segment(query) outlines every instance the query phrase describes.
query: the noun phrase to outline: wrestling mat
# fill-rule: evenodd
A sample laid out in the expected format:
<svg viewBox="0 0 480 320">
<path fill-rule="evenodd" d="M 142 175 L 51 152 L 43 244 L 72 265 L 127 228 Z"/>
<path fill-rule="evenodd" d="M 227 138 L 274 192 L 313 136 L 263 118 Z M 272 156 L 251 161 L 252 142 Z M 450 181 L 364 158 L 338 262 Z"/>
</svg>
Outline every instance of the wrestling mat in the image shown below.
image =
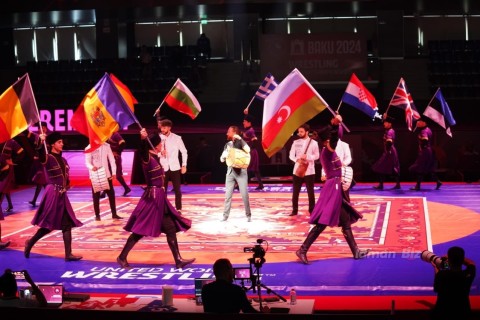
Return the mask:
<svg viewBox="0 0 480 320">
<path fill-rule="evenodd" d="M 62 232 L 54 231 L 39 241 L 33 249 L 29 260 L 23 257 L 24 243 L 37 229 L 29 224 L 34 212 L 30 209 L 10 215 L 2 222 L 3 236 L 12 242 L 10 248 L 1 252 L 1 265 L 21 269 L 28 269 L 37 282 L 63 283 L 68 292 L 112 292 L 158 294 L 164 284 L 174 285 L 176 294 L 193 294 L 193 279 L 212 277 L 211 265 L 218 258 L 227 256 L 237 268 L 251 265 L 254 274 L 261 274 L 261 284 L 269 286 L 261 290 L 287 295 L 291 287 L 295 287 L 300 295 L 342 295 L 410 294 L 431 294 L 431 267 L 419 258 L 424 249 L 432 250 L 432 214 L 441 217 L 433 223 L 446 223 L 442 216 L 445 205 L 438 207 L 421 196 L 404 197 L 351 194 L 352 203 L 364 217 L 351 227 L 359 247 L 372 249 L 366 260 L 354 260 L 339 227 L 327 228 L 307 253 L 312 265 L 301 265 L 295 254 L 309 231 L 306 192 L 301 192 L 299 216 L 289 217 L 291 209 L 291 187 L 269 187 L 268 192 L 249 192 L 253 221 L 247 222 L 240 193 L 234 192 L 229 220 L 222 222 L 224 190 L 222 186 L 209 186 L 183 193 L 183 215 L 192 220 L 192 229 L 178 235 L 180 251 L 184 258 L 196 258 L 195 263 L 183 269 L 176 269 L 164 235 L 157 238 L 143 237 L 130 253 L 128 260 L 132 268 L 128 270 L 120 268 L 115 261 L 130 233 L 123 230 L 123 225 L 139 199 L 141 190 L 132 193 L 131 197 L 116 196 L 117 211 L 125 220 L 112 220 L 107 198 L 101 201 L 102 221 L 95 221 L 89 188 L 75 188 L 69 192 L 77 217 L 84 223 L 84 227 L 73 229 L 73 253 L 83 255 L 83 260 L 76 262 L 64 262 Z M 478 231 L 478 215 L 466 209 L 456 208 L 459 216 L 472 215 L 470 229 Z M 258 256 L 257 252 L 264 253 L 265 263 L 251 264 Z M 455 219 L 449 219 L 449 225 L 455 225 Z M 245 280 L 244 285 L 248 288 L 252 283 Z M 170 201 L 174 200 L 173 192 L 169 194 Z"/>
</svg>

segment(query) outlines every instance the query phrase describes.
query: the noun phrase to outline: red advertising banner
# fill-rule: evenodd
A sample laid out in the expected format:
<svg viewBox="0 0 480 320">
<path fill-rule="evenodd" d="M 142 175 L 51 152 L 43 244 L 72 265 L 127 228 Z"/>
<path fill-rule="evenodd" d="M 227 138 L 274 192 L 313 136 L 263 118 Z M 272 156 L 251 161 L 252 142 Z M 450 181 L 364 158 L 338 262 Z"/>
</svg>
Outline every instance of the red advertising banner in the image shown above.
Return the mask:
<svg viewBox="0 0 480 320">
<path fill-rule="evenodd" d="M 355 34 L 339 33 L 341 34 L 324 34 L 310 35 L 306 34 L 290 35 L 261 35 L 260 42 L 261 74 L 272 73 L 276 79 L 281 80 L 291 72 L 294 68 L 298 68 L 303 75 L 310 81 L 347 81 L 353 72 L 361 79 L 366 77 L 367 57 L 366 40 Z"/>
</svg>

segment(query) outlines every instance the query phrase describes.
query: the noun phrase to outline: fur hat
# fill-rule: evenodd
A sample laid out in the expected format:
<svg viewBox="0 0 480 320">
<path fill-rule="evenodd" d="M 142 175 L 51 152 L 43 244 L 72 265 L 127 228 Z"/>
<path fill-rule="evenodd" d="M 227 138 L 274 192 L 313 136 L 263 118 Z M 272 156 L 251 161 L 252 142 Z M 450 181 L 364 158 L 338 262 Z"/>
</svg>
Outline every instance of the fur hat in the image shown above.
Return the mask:
<svg viewBox="0 0 480 320">
<path fill-rule="evenodd" d="M 249 114 L 245 115 L 244 120 L 249 121 L 247 122 L 253 123 L 254 119 L 255 118 L 251 115 L 247 115 Z"/>
<path fill-rule="evenodd" d="M 149 139 L 153 146 L 155 147 L 159 144 L 161 143 L 161 139 L 159 135 L 158 134 L 154 134 L 149 136 Z"/>
<path fill-rule="evenodd" d="M 51 145 L 58 141 L 59 140 L 63 139 L 62 135 L 58 132 L 53 132 L 49 134 L 48 134 L 46 139 L 47 143 Z"/>
<path fill-rule="evenodd" d="M 318 130 L 318 138 L 323 142 L 330 139 L 331 135 L 331 132 L 332 128 L 330 125 L 326 125 Z"/>
</svg>

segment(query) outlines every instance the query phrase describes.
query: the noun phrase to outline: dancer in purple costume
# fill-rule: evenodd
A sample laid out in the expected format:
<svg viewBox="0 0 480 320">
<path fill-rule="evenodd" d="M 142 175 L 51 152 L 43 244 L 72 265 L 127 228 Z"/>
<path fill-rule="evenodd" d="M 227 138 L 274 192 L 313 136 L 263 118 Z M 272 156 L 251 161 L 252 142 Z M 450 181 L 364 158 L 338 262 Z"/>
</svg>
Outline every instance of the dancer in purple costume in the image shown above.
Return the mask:
<svg viewBox="0 0 480 320">
<path fill-rule="evenodd" d="M 379 177 L 379 182 L 378 186 L 375 186 L 374 189 L 383 190 L 384 186 L 384 181 L 386 176 L 394 176 L 396 183 L 392 189 L 396 190 L 401 189 L 400 182 L 400 165 L 397 151 L 394 144 L 396 136 L 393 128 L 392 127 L 392 117 L 384 116 L 383 124 L 384 128 L 383 142 L 384 146 L 384 150 L 382 154 L 378 160 L 373 164 L 372 169 Z"/>
<path fill-rule="evenodd" d="M 351 206 L 348 194 L 343 190 L 341 181 L 342 169 L 341 171 L 342 164 L 335 151 L 336 146 L 338 139 L 338 127 L 342 120 L 341 115 L 336 115 L 332 122 L 332 126 L 327 126 L 320 132 L 319 137 L 322 142 L 323 146 L 320 157 L 320 162 L 326 173 L 326 180 L 321 192 L 320 196 L 311 214 L 309 223 L 315 225 L 310 231 L 300 249 L 296 251 L 297 257 L 305 264 L 309 264 L 306 254 L 312 244 L 325 229 L 327 227 L 341 226 L 343 234 L 352 252 L 354 259 L 359 259 L 363 258 L 368 254 L 369 250 L 363 250 L 359 249 L 355 241 L 350 225 L 354 223 L 363 216 Z"/>
<path fill-rule="evenodd" d="M 72 254 L 72 236 L 71 232 L 72 228 L 84 225 L 77 218 L 67 195 L 67 191 L 70 187 L 69 172 L 69 166 L 67 161 L 61 154 L 64 146 L 62 137 L 59 132 L 54 132 L 48 135 L 48 142 L 51 147 L 51 153 L 45 154 L 45 147 L 39 155 L 40 162 L 45 166 L 47 174 L 47 184 L 45 188 L 45 192 L 38 209 L 34 216 L 31 223 L 40 227 L 32 238 L 25 240 L 24 257 L 29 258 L 31 250 L 36 242 L 53 230 L 62 230 L 65 252 L 65 261 L 76 261 L 82 259 L 82 256 L 76 256 Z M 41 133 L 40 137 L 44 142 L 46 135 Z"/>
<path fill-rule="evenodd" d="M 433 148 L 432 147 L 432 142 L 433 134 L 431 130 L 427 125 L 424 119 L 418 120 L 416 126 L 419 130 L 417 135 L 418 145 L 418 152 L 417 157 L 414 163 L 409 167 L 409 171 L 414 174 L 415 174 L 417 178 L 415 186 L 410 189 L 412 190 L 419 191 L 422 181 L 425 176 L 430 175 L 432 180 L 436 181 L 436 185 L 435 190 L 439 190 L 442 184 L 435 172 L 435 164 L 436 160 Z"/>
<path fill-rule="evenodd" d="M 138 241 L 145 236 L 155 237 L 159 237 L 162 232 L 166 234 L 167 242 L 173 255 L 175 262 L 177 268 L 182 268 L 194 262 L 196 258 L 188 259 L 182 259 L 179 251 L 176 233 L 190 229 L 191 225 L 191 221 L 180 214 L 168 200 L 165 192 L 164 181 L 164 170 L 160 164 L 159 155 L 161 153 L 162 147 L 160 136 L 156 133 L 148 138 L 155 149 L 150 151 L 147 138 L 148 136 L 146 129 L 142 129 L 140 133 L 142 141 L 140 150 L 142 157 L 142 166 L 147 186 L 141 198 L 124 227 L 125 230 L 131 232 L 120 254 L 117 258 L 117 263 L 124 268 L 129 268 L 130 266 L 127 260 L 128 254 Z"/>
<path fill-rule="evenodd" d="M 255 131 L 252 126 L 253 117 L 249 115 L 245 115 L 243 122 L 243 126 L 245 130 L 242 135 L 243 140 L 249 145 L 250 149 L 250 157 L 251 157 L 249 165 L 247 169 L 248 174 L 250 179 L 253 174 L 255 176 L 258 182 L 258 186 L 254 189 L 258 191 L 264 189 L 264 187 L 261 176 L 260 169 L 260 161 L 257 146 L 259 142 L 257 137 Z"/>
</svg>

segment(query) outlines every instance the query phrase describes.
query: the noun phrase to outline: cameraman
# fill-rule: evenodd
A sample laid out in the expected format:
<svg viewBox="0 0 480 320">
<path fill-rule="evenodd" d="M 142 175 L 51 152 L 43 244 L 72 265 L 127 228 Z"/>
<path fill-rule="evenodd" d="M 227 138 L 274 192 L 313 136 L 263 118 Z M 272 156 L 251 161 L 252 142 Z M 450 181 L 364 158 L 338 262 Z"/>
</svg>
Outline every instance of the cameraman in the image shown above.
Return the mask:
<svg viewBox="0 0 480 320">
<path fill-rule="evenodd" d="M 0 307 L 12 306 L 13 307 L 43 307 L 47 306 L 46 298 L 43 293 L 34 282 L 30 275 L 26 270 L 21 270 L 25 277 L 25 281 L 31 286 L 32 293 L 35 297 L 35 299 L 20 299 L 17 294 L 18 288 L 15 274 L 13 273 L 11 269 L 6 269 L 4 273 L 0 278 Z"/>
<path fill-rule="evenodd" d="M 433 319 L 467 319 L 471 314 L 471 308 L 469 298 L 470 289 L 476 274 L 476 267 L 473 261 L 465 257 L 465 252 L 463 248 L 455 246 L 448 249 L 447 256 L 448 268 L 443 268 L 439 269 L 437 265 L 432 263 L 435 269 L 434 290 L 437 294 L 437 300 L 433 312 Z M 465 266 L 464 270 L 461 266 Z"/>
<path fill-rule="evenodd" d="M 259 313 L 259 311 L 253 308 L 247 297 L 246 293 L 242 287 L 233 283 L 234 277 L 234 271 L 231 262 L 225 258 L 217 259 L 213 266 L 213 270 L 215 277 L 215 281 L 204 285 L 202 288 L 202 297 L 204 312 L 221 313 L 240 313 L 241 310 L 244 313 Z M 268 313 L 270 310 L 268 306 L 264 306 L 261 312 Z"/>
</svg>

